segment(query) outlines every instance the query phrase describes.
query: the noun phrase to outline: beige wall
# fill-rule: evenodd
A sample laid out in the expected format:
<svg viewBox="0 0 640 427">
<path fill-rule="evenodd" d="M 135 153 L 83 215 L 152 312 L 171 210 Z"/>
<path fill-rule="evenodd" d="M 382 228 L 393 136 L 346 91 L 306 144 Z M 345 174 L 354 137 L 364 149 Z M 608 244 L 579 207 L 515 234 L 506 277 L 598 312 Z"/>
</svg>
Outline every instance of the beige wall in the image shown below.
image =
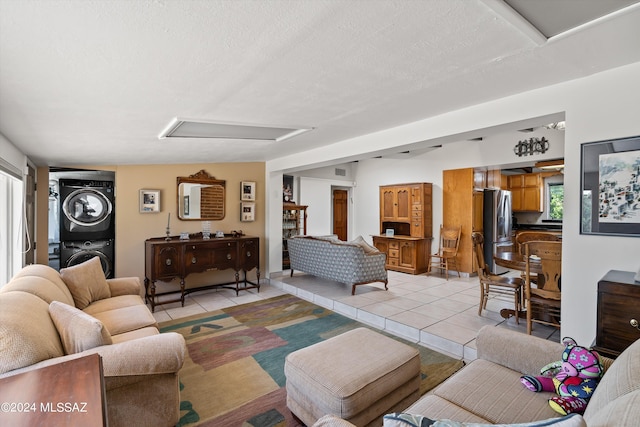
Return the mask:
<svg viewBox="0 0 640 427">
<path fill-rule="evenodd" d="M 203 170 L 217 179 L 226 181 L 225 216 L 223 220 L 210 222 L 212 231 L 221 230 L 227 233 L 233 230 L 241 230 L 247 235 L 260 237 L 261 267 L 265 271 L 265 164 L 260 162 L 252 163 L 216 163 L 161 165 L 129 165 L 109 167 L 84 167 L 80 169 L 110 170 L 115 171 L 116 187 L 115 219 L 116 223 L 115 268 L 116 277 L 133 276 L 144 278 L 144 243 L 147 238 L 164 236 L 169 212 L 171 216 L 170 225 L 172 235 L 177 235 L 181 232 L 195 233 L 202 230 L 201 221 L 182 221 L 177 218 L 177 192 L 176 177 L 181 176 L 186 177 Z M 256 181 L 256 220 L 252 222 L 240 222 L 240 185 L 242 181 Z M 38 241 L 46 243 L 38 245 L 37 259 L 39 263 L 47 264 L 47 196 L 43 190 L 38 195 Z M 161 213 L 143 214 L 139 212 L 139 189 L 155 189 L 161 191 Z M 215 272 L 201 274 L 187 280 L 188 284 L 215 283 L 233 278 L 232 272 Z M 47 188 L 46 168 L 40 168 L 38 177 L 41 188 Z"/>
</svg>

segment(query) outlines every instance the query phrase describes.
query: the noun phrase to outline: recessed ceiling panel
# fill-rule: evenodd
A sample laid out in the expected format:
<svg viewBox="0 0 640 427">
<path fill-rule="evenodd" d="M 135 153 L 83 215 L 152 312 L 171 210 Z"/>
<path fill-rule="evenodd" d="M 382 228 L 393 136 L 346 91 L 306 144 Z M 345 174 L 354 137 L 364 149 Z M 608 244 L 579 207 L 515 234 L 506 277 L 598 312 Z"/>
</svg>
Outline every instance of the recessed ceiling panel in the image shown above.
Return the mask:
<svg viewBox="0 0 640 427">
<path fill-rule="evenodd" d="M 160 139 L 167 138 L 201 138 L 224 139 L 258 140 L 273 141 L 281 141 L 310 130 L 312 128 L 295 127 L 254 125 L 234 123 L 174 118 L 159 136 Z"/>
</svg>

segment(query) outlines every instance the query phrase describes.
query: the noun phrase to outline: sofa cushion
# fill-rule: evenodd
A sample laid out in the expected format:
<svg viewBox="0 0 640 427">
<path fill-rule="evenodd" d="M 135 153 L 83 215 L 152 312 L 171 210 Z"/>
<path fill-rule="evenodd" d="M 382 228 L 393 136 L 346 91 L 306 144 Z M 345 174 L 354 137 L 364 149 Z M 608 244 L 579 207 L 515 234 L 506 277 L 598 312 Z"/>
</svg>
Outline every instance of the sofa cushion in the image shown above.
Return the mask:
<svg viewBox="0 0 640 427">
<path fill-rule="evenodd" d="M 157 322 L 147 307 L 142 303 L 136 306 L 124 307 L 92 314 L 96 318 L 102 322 L 110 333 L 113 336 L 151 326 L 157 327 Z"/>
<path fill-rule="evenodd" d="M 571 414 L 565 417 L 548 419 L 524 423 L 512 424 L 486 424 L 459 422 L 447 419 L 441 420 L 432 419 L 419 415 L 404 413 L 386 414 L 383 419 L 383 427 L 427 427 L 431 426 L 438 427 L 548 427 L 587 427 L 587 426 L 582 416 L 578 414 Z"/>
<path fill-rule="evenodd" d="M 73 300 L 69 292 L 64 292 L 50 281 L 44 278 L 37 276 L 25 276 L 21 277 L 15 278 L 2 287 L 3 291 L 20 291 L 32 294 L 38 297 L 47 303 L 51 303 L 53 301 L 59 301 L 70 304 L 73 304 Z"/>
<path fill-rule="evenodd" d="M 548 405 L 548 400 L 554 393 L 545 392 L 535 393 L 528 390 L 520 382 L 520 373 L 488 361 L 481 359 L 476 359 L 433 390 L 434 394 L 459 406 L 485 419 L 490 423 L 521 423 L 560 416 Z M 454 418 L 447 415 L 440 418 Z"/>
<path fill-rule="evenodd" d="M 349 242 L 351 243 L 359 246 L 363 248 L 365 254 L 378 253 L 379 253 L 379 250 L 375 247 L 366 242 L 362 236 L 358 236 L 358 237 L 351 241 Z"/>
<path fill-rule="evenodd" d="M 84 312 L 95 317 L 99 313 L 113 310 L 125 307 L 138 306 L 144 305 L 144 303 L 139 295 L 122 295 L 101 300 L 91 303 L 90 305 L 83 309 Z"/>
<path fill-rule="evenodd" d="M 22 268 L 19 272 L 15 274 L 10 283 L 6 285 L 0 290 L 0 292 L 9 290 L 8 285 L 15 280 L 19 278 L 32 277 L 38 277 L 42 279 L 45 279 L 58 288 L 64 297 L 55 299 L 69 304 L 73 304 L 73 298 L 67 286 L 61 277 L 59 272 L 48 265 L 38 264 L 31 264 Z M 26 292 L 34 293 L 30 291 L 25 289 Z M 15 288 L 14 290 L 24 290 Z M 49 303 L 52 301 L 46 301 Z"/>
<path fill-rule="evenodd" d="M 58 331 L 66 354 L 73 354 L 104 345 L 109 345 L 113 343 L 109 332 L 99 320 L 70 305 L 54 301 L 49 306 L 49 313 Z"/>
<path fill-rule="evenodd" d="M 85 308 L 90 304 L 95 301 L 107 298 L 111 296 L 109 287 L 102 269 L 101 261 L 98 257 L 94 257 L 89 260 L 77 265 L 60 270 L 60 275 L 69 289 L 73 298 L 76 307 L 81 310 Z"/>
<path fill-rule="evenodd" d="M 0 294 L 0 374 L 34 364 L 50 358 L 64 356 L 63 348 L 59 338 L 58 333 L 48 312 L 48 304 L 38 297 L 26 292 L 13 291 Z"/>
<path fill-rule="evenodd" d="M 590 426 L 591 424 L 591 418 L 597 413 L 608 405 L 613 401 L 640 388 L 640 338 L 620 354 L 610 367 L 606 370 L 593 395 L 590 399 L 584 414 L 585 419 Z"/>
<path fill-rule="evenodd" d="M 587 419 L 589 427 L 632 426 L 637 426 L 640 419 L 640 389 L 639 389 L 618 398 L 610 402 L 605 407 L 600 409 L 596 412 L 591 411 L 588 420 L 585 413 L 585 419 Z"/>
</svg>

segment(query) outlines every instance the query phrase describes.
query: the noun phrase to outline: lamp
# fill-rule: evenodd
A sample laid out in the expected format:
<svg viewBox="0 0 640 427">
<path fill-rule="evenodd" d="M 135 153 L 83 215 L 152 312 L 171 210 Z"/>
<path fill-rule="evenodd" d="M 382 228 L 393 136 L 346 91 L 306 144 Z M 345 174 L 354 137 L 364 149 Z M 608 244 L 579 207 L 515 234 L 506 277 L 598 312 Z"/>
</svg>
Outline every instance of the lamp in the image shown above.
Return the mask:
<svg viewBox="0 0 640 427">
<path fill-rule="evenodd" d="M 542 161 L 536 162 L 534 165 L 535 168 L 542 169 L 553 169 L 557 170 L 565 168 L 564 167 L 564 159 L 555 159 L 557 160 Z"/>
</svg>

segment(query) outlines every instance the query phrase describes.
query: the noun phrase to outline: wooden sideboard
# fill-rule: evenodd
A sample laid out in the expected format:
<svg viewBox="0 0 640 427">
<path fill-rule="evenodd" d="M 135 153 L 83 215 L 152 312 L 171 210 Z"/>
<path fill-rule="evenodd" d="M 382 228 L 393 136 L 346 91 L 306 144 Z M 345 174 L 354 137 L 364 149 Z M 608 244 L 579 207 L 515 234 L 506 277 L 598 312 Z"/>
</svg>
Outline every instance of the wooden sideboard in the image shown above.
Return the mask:
<svg viewBox="0 0 640 427">
<path fill-rule="evenodd" d="M 640 330 L 637 322 L 640 322 L 640 283 L 633 280 L 634 272 L 611 270 L 598 282 L 597 313 L 597 327 L 596 340 L 594 348 L 604 356 L 616 357 L 630 345 L 640 337 Z"/>
<path fill-rule="evenodd" d="M 180 301 L 184 307 L 184 296 L 191 292 L 218 287 L 230 288 L 236 291 L 236 295 L 242 290 L 260 288 L 259 249 L 259 238 L 246 236 L 238 237 L 227 236 L 219 238 L 203 239 L 199 234 L 195 237 L 191 236 L 188 240 L 182 240 L 177 237 L 173 237 L 169 240 L 162 238 L 153 238 L 145 241 L 145 300 L 149 302 L 153 312 L 156 305 Z M 215 284 L 186 289 L 185 280 L 189 274 L 215 270 L 225 270 L 232 268 L 235 272 L 235 282 Z M 172 292 L 156 293 L 156 281 L 168 282 L 176 278 L 180 279 L 180 289 Z M 156 301 L 156 296 L 180 292 L 180 298 L 160 302 Z M 256 268 L 257 282 L 247 281 L 247 272 Z M 240 280 L 240 271 L 244 271 L 244 277 Z"/>
<path fill-rule="evenodd" d="M 378 250 L 386 254 L 386 269 L 412 274 L 420 274 L 427 271 L 427 262 L 431 244 L 431 238 L 419 238 L 408 236 L 394 236 L 392 237 L 372 235 L 374 245 Z"/>
<path fill-rule="evenodd" d="M 0 379 L 0 401 L 2 405 L 0 412 L 0 426 L 108 426 L 105 388 L 101 358 L 97 353 L 86 356 L 58 363 Z"/>
</svg>

